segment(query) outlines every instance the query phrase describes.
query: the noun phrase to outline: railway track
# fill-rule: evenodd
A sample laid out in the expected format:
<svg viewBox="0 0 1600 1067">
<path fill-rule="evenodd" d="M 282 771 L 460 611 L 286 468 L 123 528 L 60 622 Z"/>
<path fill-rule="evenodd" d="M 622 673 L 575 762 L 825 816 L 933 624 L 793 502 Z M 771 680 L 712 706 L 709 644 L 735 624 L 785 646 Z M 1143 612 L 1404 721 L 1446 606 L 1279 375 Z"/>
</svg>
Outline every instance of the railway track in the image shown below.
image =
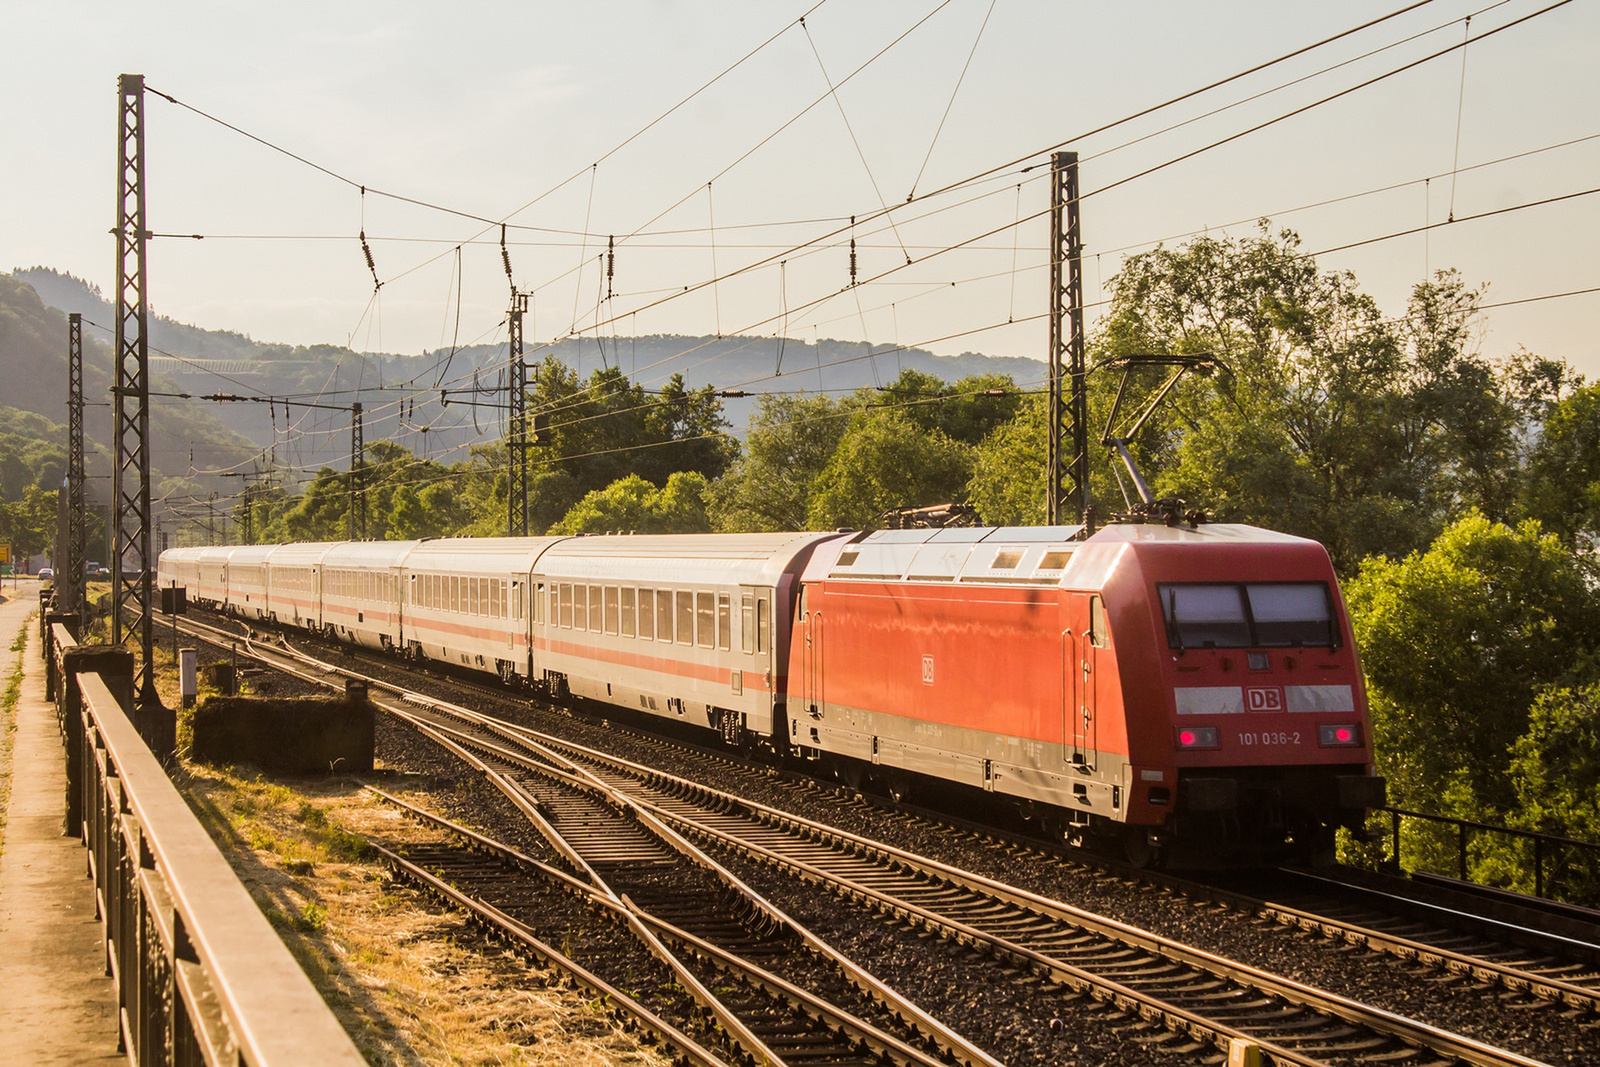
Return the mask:
<svg viewBox="0 0 1600 1067">
<path fill-rule="evenodd" d="M 569 868 L 561 873 L 477 835 L 470 835 L 480 853 L 460 850 L 409 857 L 383 848 L 390 864 L 455 903 L 476 902 L 475 914 L 501 928 L 521 897 L 504 875 L 508 861 L 525 874 L 565 879 L 622 922 L 750 1063 L 787 1067 L 865 1067 L 884 1064 L 930 1067 L 956 1063 L 979 1067 L 1001 1067 L 998 1061 L 937 1021 L 872 974 L 842 956 L 668 828 L 607 804 L 605 795 L 575 779 L 559 760 L 531 759 L 504 746 L 492 720 L 463 709 L 447 709 L 419 694 L 405 693 L 401 701 L 378 702 L 481 772 L 527 816 Z M 321 686 L 352 673 L 287 649 L 302 666 L 281 663 L 282 654 L 217 628 L 205 627 L 218 640 L 242 641 L 253 657 Z M 804 968 L 813 984 L 830 986 L 831 999 L 819 996 L 767 969 L 783 960 L 790 971 L 808 954 L 823 965 Z M 411 812 L 461 836 L 470 832 L 406 804 Z M 707 884 L 706 871 L 721 879 Z M 554 788 L 565 775 L 567 788 Z"/>
<path fill-rule="evenodd" d="M 782 963 L 794 947 L 752 934 L 697 901 L 628 897 L 626 902 L 594 886 L 378 789 L 374 794 L 460 841 L 461 845 L 392 849 L 373 843 L 395 870 L 459 905 L 471 908 L 498 929 L 533 931 L 534 922 L 523 923 L 518 914 L 543 915 L 530 884 L 563 891 L 622 926 L 638 920 L 679 959 L 691 961 L 691 973 L 703 988 L 715 988 L 718 1001 L 737 1019 L 754 1021 L 748 1027 L 768 1053 L 765 1062 L 803 1067 L 881 1067 L 884 1063 L 911 1067 L 937 1067 L 944 1059 L 912 1046 L 780 976 L 772 967 Z M 738 943 L 739 952 L 723 947 L 727 941 Z"/>
<path fill-rule="evenodd" d="M 1526 1064 L 1532 1060 L 1274 976 L 1032 894 L 575 745 L 504 724 L 431 698 L 412 696 L 419 705 L 495 735 L 496 759 L 514 755 L 528 773 L 589 780 L 623 805 L 729 855 L 776 866 L 879 911 L 930 930 L 954 944 L 978 947 L 1056 984 L 1136 1012 L 1175 1040 L 1225 1047 L 1236 1038 L 1254 1042 L 1275 1062 L 1305 1064 L 1335 1062 Z M 404 688 L 369 677 L 369 684 L 386 689 Z M 481 743 L 483 738 L 459 732 L 463 743 Z M 328 666 L 303 653 L 294 653 L 304 661 Z"/>
<path fill-rule="evenodd" d="M 1486 915 L 1469 900 L 1426 883 L 1369 876 L 1372 885 L 1359 885 L 1339 876 L 1285 869 L 1273 872 L 1272 893 L 1244 892 L 1224 882 L 1196 880 L 1100 860 L 1092 867 L 1133 884 L 1153 886 L 1199 905 L 1219 904 L 1342 944 L 1390 956 L 1421 981 L 1454 975 L 1562 1006 L 1592 1018 L 1600 1011 L 1600 929 L 1571 921 L 1558 922 L 1559 933 L 1526 906 L 1497 909 L 1510 917 Z M 1041 861 L 1087 865 L 1089 857 L 939 813 L 922 813 L 901 803 L 888 807 L 798 776 L 793 780 L 833 805 L 855 803 L 870 807 L 874 814 L 918 826 L 917 836 L 948 833 L 952 825 L 963 826 L 977 838 L 1036 853 Z M 705 768 L 704 780 L 752 772 L 751 766 L 722 752 L 683 742 L 672 742 L 679 756 Z M 505 692 L 478 682 L 428 674 L 450 686 L 498 700 L 506 699 Z"/>
</svg>

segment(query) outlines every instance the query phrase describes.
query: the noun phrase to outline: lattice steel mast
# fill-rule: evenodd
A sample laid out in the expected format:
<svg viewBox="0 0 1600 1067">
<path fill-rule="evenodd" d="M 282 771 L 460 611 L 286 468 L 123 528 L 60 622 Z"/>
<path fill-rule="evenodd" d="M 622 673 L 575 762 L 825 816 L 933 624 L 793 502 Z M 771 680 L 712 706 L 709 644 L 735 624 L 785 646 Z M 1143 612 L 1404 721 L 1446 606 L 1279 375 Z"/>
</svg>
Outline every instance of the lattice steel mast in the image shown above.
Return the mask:
<svg viewBox="0 0 1600 1067">
<path fill-rule="evenodd" d="M 65 482 L 66 510 L 64 566 L 57 562 L 56 588 L 63 594 L 61 610 L 81 614 L 86 602 L 85 575 L 86 543 L 83 369 L 82 316 L 77 312 L 68 316 L 69 376 L 68 417 L 68 467 Z"/>
<path fill-rule="evenodd" d="M 509 361 L 510 372 L 507 434 L 508 454 L 508 536 L 526 536 L 528 532 L 528 480 L 529 444 L 527 432 L 526 394 L 527 384 L 524 357 L 523 321 L 528 301 L 527 294 L 517 292 L 513 287 L 509 315 Z"/>
<path fill-rule="evenodd" d="M 117 301 L 115 326 L 113 495 L 115 512 L 112 557 L 113 586 L 112 643 L 121 644 L 129 628 L 138 634 L 141 654 L 135 681 L 136 704 L 140 709 L 161 707 L 154 680 L 153 562 L 151 548 L 148 363 L 147 229 L 144 152 L 144 76 L 123 74 L 119 80 L 119 149 L 116 242 Z"/>
<path fill-rule="evenodd" d="M 1082 247 L 1079 212 L 1078 153 L 1057 151 L 1052 158 L 1050 309 L 1050 349 L 1048 365 L 1048 453 L 1047 522 L 1052 525 L 1083 523 L 1085 536 L 1093 531 L 1088 445 L 1087 376 L 1084 336 L 1081 265 Z"/>
<path fill-rule="evenodd" d="M 367 502 L 365 490 L 363 411 L 362 402 L 355 402 L 350 406 L 352 421 L 352 444 L 349 474 L 350 484 L 349 539 L 353 541 L 363 541 L 367 539 Z"/>
</svg>

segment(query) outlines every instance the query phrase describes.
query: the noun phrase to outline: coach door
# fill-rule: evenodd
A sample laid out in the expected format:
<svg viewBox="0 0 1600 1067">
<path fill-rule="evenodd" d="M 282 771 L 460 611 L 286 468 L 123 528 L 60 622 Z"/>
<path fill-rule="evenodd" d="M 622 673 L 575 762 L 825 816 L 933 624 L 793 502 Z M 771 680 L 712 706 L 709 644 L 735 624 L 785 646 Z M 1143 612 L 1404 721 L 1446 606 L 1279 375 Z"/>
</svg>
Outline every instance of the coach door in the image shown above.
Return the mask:
<svg viewBox="0 0 1600 1067">
<path fill-rule="evenodd" d="M 387 599 L 389 620 L 388 627 L 389 637 L 393 648 L 403 648 L 402 637 L 402 619 L 403 615 L 401 600 L 402 573 L 398 566 L 390 569 L 387 586 L 383 591 Z"/>
</svg>

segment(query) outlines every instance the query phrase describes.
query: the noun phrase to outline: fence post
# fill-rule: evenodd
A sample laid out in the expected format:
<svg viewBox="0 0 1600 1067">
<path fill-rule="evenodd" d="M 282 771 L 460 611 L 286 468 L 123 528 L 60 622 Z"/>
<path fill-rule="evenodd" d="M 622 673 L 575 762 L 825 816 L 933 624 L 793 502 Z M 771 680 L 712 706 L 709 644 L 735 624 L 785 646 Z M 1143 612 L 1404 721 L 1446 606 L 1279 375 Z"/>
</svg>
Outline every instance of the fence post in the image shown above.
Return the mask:
<svg viewBox="0 0 1600 1067">
<path fill-rule="evenodd" d="M 1543 858 L 1542 837 L 1535 836 L 1533 840 L 1534 844 L 1535 890 L 1535 895 L 1542 898 L 1544 894 L 1543 870 Z"/>
<path fill-rule="evenodd" d="M 1458 826 L 1459 858 L 1459 876 L 1462 881 L 1468 881 L 1467 843 L 1468 831 L 1466 824 L 1461 822 Z"/>
<path fill-rule="evenodd" d="M 73 613 L 57 612 L 46 612 L 44 616 L 42 652 L 44 656 L 46 669 L 46 691 L 47 699 L 59 704 L 61 699 L 59 691 L 60 683 L 59 670 L 53 632 L 53 626 L 58 623 L 63 624 L 75 637 L 76 631 L 77 615 Z"/>
<path fill-rule="evenodd" d="M 132 706 L 134 657 L 130 650 L 101 646 L 81 646 L 63 650 L 60 685 L 60 721 L 65 734 L 67 764 L 64 833 L 69 836 L 82 836 L 84 786 L 84 723 L 82 695 L 76 676 L 83 673 L 98 673 L 121 705 Z"/>
<path fill-rule="evenodd" d="M 1397 872 L 1402 869 L 1401 848 L 1401 814 L 1397 811 L 1391 811 L 1392 831 L 1392 843 L 1391 862 L 1393 867 Z"/>
</svg>

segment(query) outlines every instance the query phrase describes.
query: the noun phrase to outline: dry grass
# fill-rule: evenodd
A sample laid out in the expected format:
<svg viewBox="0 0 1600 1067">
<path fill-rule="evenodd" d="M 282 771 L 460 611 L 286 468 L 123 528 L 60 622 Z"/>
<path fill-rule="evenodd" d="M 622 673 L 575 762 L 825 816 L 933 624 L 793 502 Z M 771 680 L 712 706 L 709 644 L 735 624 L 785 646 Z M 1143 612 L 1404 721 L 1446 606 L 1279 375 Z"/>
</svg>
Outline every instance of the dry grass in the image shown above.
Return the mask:
<svg viewBox="0 0 1600 1067">
<path fill-rule="evenodd" d="M 286 782 L 185 764 L 179 783 L 258 903 L 369 1060 L 377 1065 L 662 1065 L 668 1061 L 618 1028 L 584 990 L 552 986 L 515 956 L 487 943 L 457 914 L 441 911 L 428 897 L 391 881 L 385 867 L 366 855 L 362 834 L 389 840 L 432 841 L 434 835 L 371 797 L 351 778 Z"/>
<path fill-rule="evenodd" d="M 4 854 L 5 834 L 11 788 L 12 766 L 15 732 L 15 714 L 23 676 L 25 651 L 33 613 L 21 622 L 16 638 L 10 644 L 10 650 L 16 654 L 6 678 L 4 691 L 0 695 L 0 855 Z"/>
</svg>

